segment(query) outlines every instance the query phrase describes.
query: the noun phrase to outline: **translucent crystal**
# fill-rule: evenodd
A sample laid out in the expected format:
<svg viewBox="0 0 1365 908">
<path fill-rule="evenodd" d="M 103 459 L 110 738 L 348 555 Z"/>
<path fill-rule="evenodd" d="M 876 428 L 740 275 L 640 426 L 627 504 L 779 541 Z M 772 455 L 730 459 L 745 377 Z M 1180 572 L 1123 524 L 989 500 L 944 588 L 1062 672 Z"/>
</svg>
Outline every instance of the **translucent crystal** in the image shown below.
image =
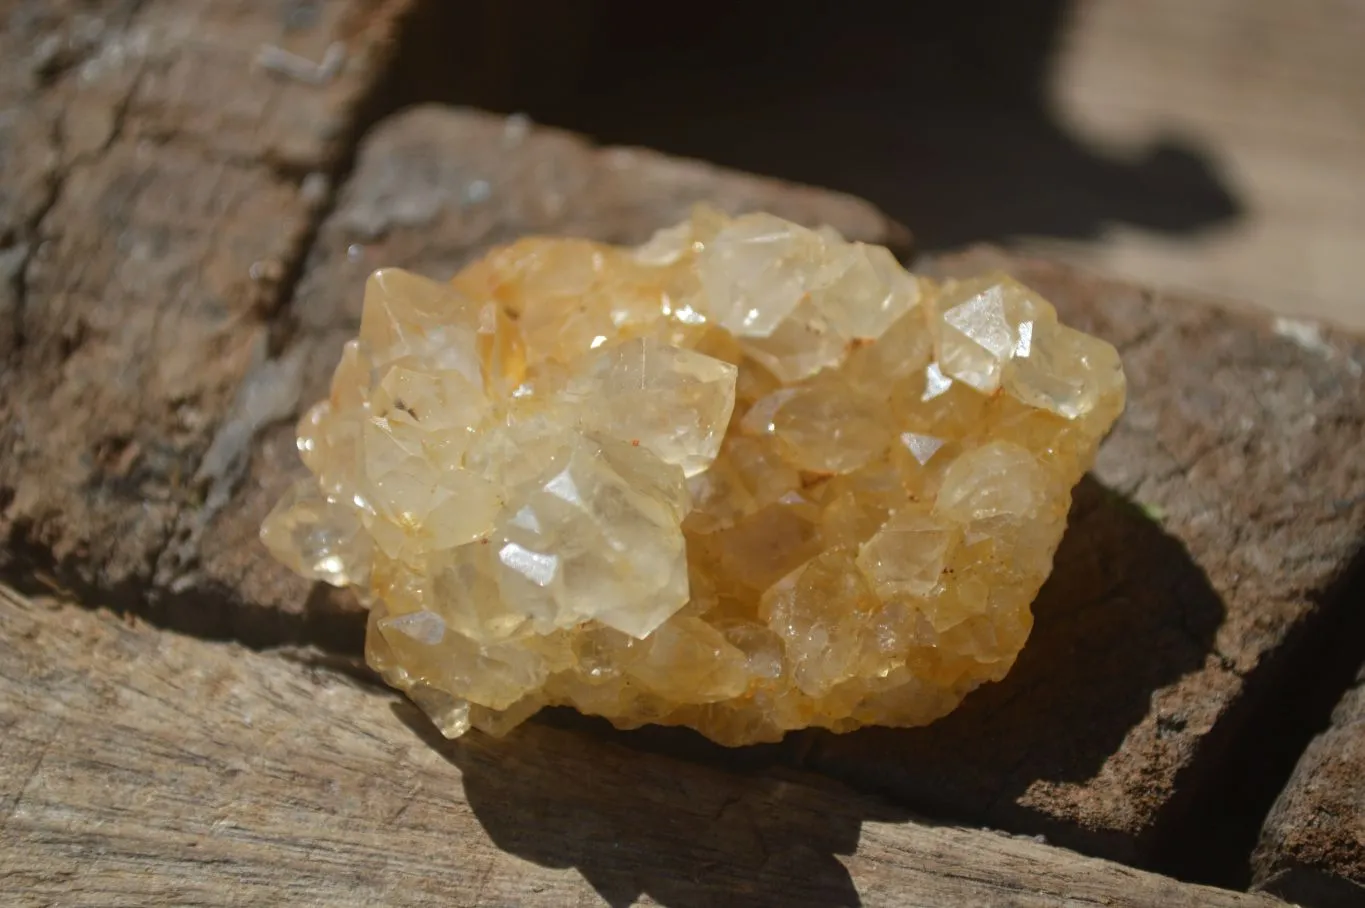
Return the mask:
<svg viewBox="0 0 1365 908">
<path fill-rule="evenodd" d="M 297 481 L 280 500 L 262 525 L 261 539 L 273 555 L 301 576 L 339 586 L 365 583 L 369 569 L 371 545 L 354 511 L 325 497 L 313 478 Z"/>
<path fill-rule="evenodd" d="M 947 557 L 961 531 L 952 522 L 937 518 L 925 509 L 906 506 L 885 522 L 873 537 L 861 546 L 857 559 L 860 570 L 871 582 L 877 595 L 884 599 L 900 596 L 925 596 L 933 592 L 947 563 Z"/>
<path fill-rule="evenodd" d="M 1017 356 L 1028 356 L 1033 336 L 1053 326 L 1056 320 L 1055 312 L 1045 300 L 1008 276 L 997 274 L 962 282 L 951 282 L 939 290 L 937 305 L 939 314 L 935 322 L 938 358 L 942 373 L 988 395 L 999 387 L 1006 363 Z"/>
<path fill-rule="evenodd" d="M 305 577 L 358 588 L 371 608 L 366 659 L 452 738 L 471 729 L 502 736 L 546 705 L 570 705 L 629 728 L 652 722 L 689 725 L 727 746 L 776 739 L 792 728 L 924 724 L 952 710 L 973 688 L 1007 674 L 1031 628 L 1030 604 L 1049 572 L 1075 486 L 1124 403 L 1124 376 L 1112 346 L 1060 324 L 1048 302 L 1004 274 L 938 284 L 905 272 L 888 251 L 758 213 L 736 218 L 703 209 L 632 250 L 576 239 L 528 238 L 493 251 L 444 285 L 392 268 L 375 273 L 366 287 L 359 337 L 345 347 L 328 396 L 299 422 L 298 448 L 311 476 L 291 488 L 262 526 L 262 540 L 277 558 Z"/>
<path fill-rule="evenodd" d="M 741 344 L 741 350 L 783 382 L 797 382 L 843 360 L 847 353 L 849 338 L 837 331 L 823 312 L 818 309 L 810 296 L 805 295 L 782 322 L 767 337 L 747 338 Z"/>
<path fill-rule="evenodd" d="M 881 337 L 888 328 L 919 302 L 919 287 L 916 278 L 904 271 L 887 248 L 857 243 L 847 244 L 831 244 L 821 278 L 821 286 L 816 292 L 816 304 L 834 327 L 845 337 L 874 340 Z"/>
<path fill-rule="evenodd" d="M 592 620 L 636 637 L 645 637 L 685 604 L 688 598 L 685 546 L 680 525 L 686 499 L 681 471 L 641 447 L 578 436 L 567 455 L 529 483 L 508 490 L 507 503 L 492 539 L 496 551 L 499 594 L 514 612 L 527 616 L 535 630 L 542 633 L 558 628 L 571 628 Z"/>
<path fill-rule="evenodd" d="M 646 337 L 595 350 L 584 357 L 567 390 L 581 401 L 589 423 L 600 430 L 643 446 L 664 461 L 681 467 L 687 477 L 704 471 L 716 457 L 734 406 L 736 368 L 730 364 L 687 349 L 664 345 Z"/>
<path fill-rule="evenodd" d="M 751 214 L 739 218 L 724 228 L 705 246 L 698 263 L 706 309 L 723 328 L 740 337 L 769 337 L 819 280 L 824 244 L 819 234 L 768 214 Z"/>
<path fill-rule="evenodd" d="M 367 282 L 359 336 L 361 348 L 373 365 L 378 367 L 407 356 L 419 358 L 431 368 L 461 372 L 476 387 L 482 385 L 478 353 L 477 334 L 479 321 L 478 308 L 453 288 L 399 269 L 387 268 L 375 272 Z"/>
<path fill-rule="evenodd" d="M 872 398 L 863 396 L 838 377 L 823 375 L 799 387 L 776 392 L 780 397 L 774 408 L 768 431 L 786 451 L 786 460 L 798 468 L 814 472 L 835 474 L 849 472 L 880 456 L 891 443 L 891 431 L 883 412 Z M 766 413 L 767 404 L 761 400 L 754 408 Z"/>
</svg>

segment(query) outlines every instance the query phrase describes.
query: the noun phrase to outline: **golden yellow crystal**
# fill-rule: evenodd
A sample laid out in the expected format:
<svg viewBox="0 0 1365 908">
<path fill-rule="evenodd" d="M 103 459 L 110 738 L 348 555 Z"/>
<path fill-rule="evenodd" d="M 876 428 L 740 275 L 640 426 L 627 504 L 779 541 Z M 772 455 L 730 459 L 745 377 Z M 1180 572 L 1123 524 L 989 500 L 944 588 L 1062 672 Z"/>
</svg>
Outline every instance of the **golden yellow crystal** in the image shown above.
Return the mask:
<svg viewBox="0 0 1365 908">
<path fill-rule="evenodd" d="M 726 745 L 776 740 L 791 728 L 926 724 L 952 710 L 972 688 L 1005 676 L 1030 633 L 1032 600 L 1050 571 L 1074 487 L 1124 404 L 1124 375 L 1113 347 L 1060 324 L 1048 302 L 1003 274 L 937 285 L 904 271 L 888 252 L 758 213 L 730 219 L 705 209 L 634 250 L 568 239 L 526 239 L 492 253 L 444 285 L 392 268 L 369 279 L 358 339 L 347 345 L 330 394 L 301 421 L 298 448 L 312 475 L 292 488 L 261 529 L 275 557 L 306 577 L 356 587 L 371 609 L 366 658 L 390 683 L 406 691 L 448 737 L 474 727 L 500 735 L 547 705 L 566 704 L 626 726 L 685 724 Z"/>
</svg>

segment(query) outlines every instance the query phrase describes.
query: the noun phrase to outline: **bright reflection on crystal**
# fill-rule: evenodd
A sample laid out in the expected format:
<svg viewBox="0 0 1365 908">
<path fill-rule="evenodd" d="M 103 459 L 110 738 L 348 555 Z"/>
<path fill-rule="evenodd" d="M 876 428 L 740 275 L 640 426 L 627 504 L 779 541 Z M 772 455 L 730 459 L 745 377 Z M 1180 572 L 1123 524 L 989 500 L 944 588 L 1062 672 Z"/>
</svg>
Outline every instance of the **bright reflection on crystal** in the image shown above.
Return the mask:
<svg viewBox="0 0 1365 908">
<path fill-rule="evenodd" d="M 515 543 L 509 543 L 499 551 L 499 559 L 505 566 L 521 575 L 536 585 L 542 587 L 549 586 L 554 579 L 558 570 L 559 560 L 557 556 L 534 552 Z"/>
<path fill-rule="evenodd" d="M 439 644 L 445 633 L 445 621 L 438 615 L 427 610 L 391 619 L 387 626 L 419 642 L 432 646 Z"/>
<path fill-rule="evenodd" d="M 376 272 L 367 284 L 359 337 L 346 345 L 328 396 L 299 421 L 298 450 L 311 475 L 288 490 L 262 526 L 261 539 L 279 560 L 305 577 L 358 588 L 371 608 L 366 660 L 452 737 L 474 729 L 503 735 L 546 705 L 569 705 L 631 728 L 648 722 L 689 725 L 725 745 L 777 740 L 791 728 L 924 724 L 952 710 L 971 689 L 1006 675 L 1028 636 L 1031 601 L 1049 572 L 1074 487 L 1124 403 L 1124 374 L 1112 346 L 1060 324 L 1047 301 L 1004 274 L 938 284 L 905 272 L 888 251 L 758 213 L 731 219 L 705 208 L 632 250 L 576 239 L 525 239 L 491 252 L 444 285 L 395 268 Z"/>
<path fill-rule="evenodd" d="M 911 453 L 919 464 L 925 465 L 944 444 L 944 440 L 933 436 L 907 432 L 900 436 L 901 442 Z"/>
<path fill-rule="evenodd" d="M 927 402 L 945 393 L 952 386 L 952 379 L 944 375 L 938 362 L 933 362 L 926 367 L 925 376 L 925 387 L 921 398 L 922 402 Z"/>
</svg>

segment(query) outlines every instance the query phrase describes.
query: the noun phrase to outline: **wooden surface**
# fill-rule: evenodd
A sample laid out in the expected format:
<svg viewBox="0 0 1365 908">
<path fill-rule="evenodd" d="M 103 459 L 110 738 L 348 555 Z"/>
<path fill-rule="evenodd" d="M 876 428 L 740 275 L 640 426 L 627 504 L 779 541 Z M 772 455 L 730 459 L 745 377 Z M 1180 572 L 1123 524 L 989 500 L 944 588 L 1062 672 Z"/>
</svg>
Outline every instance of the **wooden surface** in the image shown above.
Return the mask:
<svg viewBox="0 0 1365 908">
<path fill-rule="evenodd" d="M 1365 520 L 1365 466 L 1353 453 L 1365 428 L 1364 348 L 1341 334 L 1283 337 L 1263 318 L 1223 313 L 1196 300 L 1162 297 L 1037 263 L 998 261 L 984 252 L 947 266 L 970 270 L 1004 264 L 1055 298 L 1065 318 L 1114 341 L 1124 352 L 1130 377 L 1130 407 L 1077 498 L 1073 528 L 1059 553 L 1056 574 L 1039 601 L 1034 636 L 1011 677 L 976 694 L 961 711 L 927 729 L 812 737 L 792 743 L 811 767 L 944 816 L 1032 833 L 1087 852 L 1129 861 L 1147 860 L 1180 829 L 1191 795 L 1222 770 L 1239 738 L 1258 722 L 1258 700 L 1244 691 L 1269 689 L 1313 659 L 1313 645 L 1343 605 L 1331 595 L 1360 547 Z M 573 232 L 625 241 L 682 216 L 693 199 L 709 196 L 732 208 L 766 206 L 809 221 L 826 220 L 862 237 L 884 235 L 891 227 L 863 204 L 636 152 L 596 151 L 570 136 L 488 116 L 424 107 L 383 122 L 364 140 L 354 172 L 318 231 L 296 292 L 275 317 L 231 329 L 275 338 L 276 351 L 249 364 L 236 391 L 199 415 L 206 449 L 179 474 L 157 471 L 155 425 L 130 430 L 135 453 L 104 458 L 105 468 L 172 486 L 196 476 L 204 499 L 166 502 L 178 534 L 145 540 L 122 529 L 146 519 L 145 484 L 120 499 L 92 496 L 88 484 L 61 485 L 34 457 L 16 467 L 20 491 L 9 509 L 11 525 L 27 532 L 17 551 L 43 562 L 96 603 L 108 595 L 168 626 L 265 645 L 307 638 L 352 654 L 359 646 L 361 617 L 349 595 L 306 584 L 270 560 L 255 538 L 261 517 L 301 468 L 293 444 L 292 415 L 322 394 L 341 345 L 356 329 L 362 276 L 380 263 L 403 265 L 442 278 L 490 244 L 533 231 Z M 103 524 L 89 522 L 87 509 L 58 510 L 52 495 L 108 502 Z M 99 453 L 77 448 L 64 459 L 40 447 L 57 466 L 94 460 Z M 113 569 L 119 559 L 156 568 L 127 578 Z M 71 404 L 67 425 L 83 432 L 88 411 Z M 47 524 L 25 524 L 21 507 L 53 514 Z M 181 337 L 167 335 L 161 357 L 186 349 Z M 42 526 L 61 543 L 42 548 L 33 526 Z M 166 407 L 166 397 L 142 394 L 142 406 Z M 117 404 L 94 397 L 101 412 Z"/>
<path fill-rule="evenodd" d="M 1141 0 L 1076 0 L 1051 73 L 1051 108 L 1077 137 L 1122 159 L 1140 158 L 1160 142 L 1176 142 L 1208 160 L 1241 208 L 1238 217 L 1198 235 L 1173 235 L 1113 223 L 1097 240 L 1062 243 L 1039 239 L 1024 246 L 1152 286 L 1193 289 L 1259 304 L 1281 315 L 1321 319 L 1365 329 L 1360 250 L 1365 249 L 1365 55 L 1365 4 L 1350 0 Z"/>
<path fill-rule="evenodd" d="M 1303 904 L 1336 908 L 1365 904 L 1365 666 L 1361 667 L 1354 682 L 1334 711 L 1331 727 L 1316 738 L 1309 746 L 1267 818 L 1262 838 L 1253 859 L 1257 887 Z"/>
<path fill-rule="evenodd" d="M 442 744 L 401 700 L 322 669 L 357 653 L 361 617 L 349 597 L 303 584 L 270 561 L 255 539 L 260 516 L 299 468 L 289 423 L 321 392 L 342 341 L 355 331 L 361 278 L 376 264 L 401 264 L 442 278 L 490 245 L 533 230 L 636 241 L 701 199 L 835 225 L 853 237 L 902 244 L 906 233 L 860 200 L 636 151 L 606 149 L 516 120 L 426 107 L 370 124 L 415 0 L 264 4 L 240 0 L 9 0 L 0 9 L 0 576 L 31 592 L 55 587 L 179 631 L 266 646 L 311 641 L 332 651 L 306 665 L 7 594 L 0 607 L 0 880 L 30 904 L 629 904 L 1021 904 L 1273 904 L 1271 900 L 1191 887 L 1031 841 L 919 821 L 874 796 L 835 788 L 828 775 L 950 821 L 1035 833 L 1094 854 L 1143 863 L 1192 838 L 1199 799 L 1228 772 L 1256 762 L 1350 609 L 1365 523 L 1365 344 L 1325 328 L 1218 311 L 1200 299 L 1159 294 L 985 251 L 937 265 L 950 271 L 1005 264 L 1055 298 L 1064 316 L 1123 349 L 1132 391 L 1129 410 L 1082 487 L 1032 639 L 1014 673 L 929 730 L 793 736 L 784 747 L 717 752 L 685 734 L 615 733 L 558 714 L 506 740 Z M 1269 821 L 1256 868 L 1272 892 L 1321 894 L 1288 881 L 1353 874 L 1343 808 L 1314 783 L 1349 756 L 1342 722 L 1309 751 Z"/>
<path fill-rule="evenodd" d="M 532 725 L 501 743 L 478 736 L 453 744 L 435 739 L 413 710 L 386 692 L 237 646 L 196 641 L 72 606 L 28 602 L 0 590 L 0 870 L 7 906 L 399 906 L 662 905 L 1111 906 L 1270 908 L 1276 900 L 1192 886 L 1003 834 L 925 824 L 877 802 L 795 773 L 733 776 L 661 756 L 626 750 L 571 731 Z"/>
</svg>

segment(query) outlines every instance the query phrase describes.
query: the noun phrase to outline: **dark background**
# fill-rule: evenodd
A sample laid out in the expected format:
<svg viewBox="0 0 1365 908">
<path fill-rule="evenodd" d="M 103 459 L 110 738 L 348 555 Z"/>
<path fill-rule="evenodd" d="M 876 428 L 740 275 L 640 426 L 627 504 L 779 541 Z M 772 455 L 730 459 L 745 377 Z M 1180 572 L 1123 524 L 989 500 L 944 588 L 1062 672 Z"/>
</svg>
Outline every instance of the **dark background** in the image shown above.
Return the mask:
<svg viewBox="0 0 1365 908">
<path fill-rule="evenodd" d="M 1097 237 L 1106 224 L 1124 223 L 1179 236 L 1235 220 L 1243 208 L 1203 152 L 1179 141 L 1160 141 L 1123 161 L 1088 148 L 1060 127 L 1048 106 L 1047 77 L 1073 3 L 1062 0 L 964 0 L 952 3 L 839 3 L 699 0 L 684 4 L 589 0 L 577 3 L 446 3 L 415 31 L 430 43 L 410 58 L 403 82 L 415 102 L 434 100 L 531 115 L 534 120 L 588 133 L 604 142 L 639 145 L 853 193 L 871 200 L 914 230 L 921 249 L 934 250 L 976 241 L 1004 241 L 1025 234 L 1077 239 Z"/>
</svg>

